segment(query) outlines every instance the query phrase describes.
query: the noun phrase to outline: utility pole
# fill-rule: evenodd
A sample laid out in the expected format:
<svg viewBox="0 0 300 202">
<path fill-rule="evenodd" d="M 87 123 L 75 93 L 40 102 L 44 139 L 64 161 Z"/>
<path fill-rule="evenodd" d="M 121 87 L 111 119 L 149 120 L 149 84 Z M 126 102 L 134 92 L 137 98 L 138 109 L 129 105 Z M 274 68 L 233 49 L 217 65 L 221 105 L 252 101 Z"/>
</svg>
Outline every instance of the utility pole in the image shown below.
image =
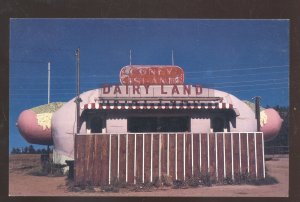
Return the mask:
<svg viewBox="0 0 300 202">
<path fill-rule="evenodd" d="M 74 138 L 74 161 L 66 161 L 66 162 L 69 166 L 69 178 L 73 178 L 75 182 L 76 180 L 76 175 L 73 174 L 76 173 L 76 163 L 77 145 L 77 141 L 78 141 L 76 136 L 80 133 L 80 102 L 82 102 L 81 98 L 80 97 L 80 50 L 79 48 L 75 51 L 76 61 L 77 80 L 77 94 L 76 98 L 74 102 L 76 103 L 76 132 Z"/>
<path fill-rule="evenodd" d="M 79 134 L 80 130 L 80 102 L 82 102 L 81 98 L 80 97 L 80 49 L 78 48 L 75 53 L 76 57 L 77 74 L 77 96 L 75 100 L 76 106 L 76 113 L 77 117 L 76 115 L 77 125 L 76 123 L 77 128 L 76 133 Z"/>
<path fill-rule="evenodd" d="M 172 65 L 174 65 L 174 53 L 172 49 Z"/>
<path fill-rule="evenodd" d="M 129 58 L 130 62 L 129 60 L 131 66 L 132 63 L 132 60 L 131 49 L 130 50 Z"/>
<path fill-rule="evenodd" d="M 51 69 L 51 65 L 49 61 L 48 64 L 48 105 L 50 102 L 50 83 Z"/>
<path fill-rule="evenodd" d="M 256 96 L 253 98 L 251 99 L 255 99 L 255 117 L 257 121 L 257 130 L 259 133 L 260 129 L 260 101 L 261 97 L 260 96 Z"/>
<path fill-rule="evenodd" d="M 51 64 L 49 60 L 48 65 L 48 105 L 50 102 L 50 84 L 51 78 L 50 80 L 51 74 Z M 50 153 L 50 149 L 48 144 L 47 146 L 47 150 L 48 156 L 49 158 Z"/>
</svg>

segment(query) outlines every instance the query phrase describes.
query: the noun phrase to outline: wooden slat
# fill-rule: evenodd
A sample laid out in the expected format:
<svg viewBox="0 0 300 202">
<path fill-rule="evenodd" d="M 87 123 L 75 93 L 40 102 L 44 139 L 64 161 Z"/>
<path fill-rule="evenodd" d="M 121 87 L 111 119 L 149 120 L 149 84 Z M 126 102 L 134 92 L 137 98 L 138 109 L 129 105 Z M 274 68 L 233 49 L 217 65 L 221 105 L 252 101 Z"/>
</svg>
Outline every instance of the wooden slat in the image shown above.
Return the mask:
<svg viewBox="0 0 300 202">
<path fill-rule="evenodd" d="M 183 178 L 183 135 L 182 133 L 178 133 L 177 136 L 177 145 L 178 143 L 177 148 L 177 175 L 179 180 L 183 180 L 184 176 Z"/>
<path fill-rule="evenodd" d="M 93 184 L 97 186 L 101 185 L 101 171 L 102 173 L 101 164 L 102 149 L 101 145 L 103 144 L 101 142 L 102 140 L 100 136 L 95 136 L 95 149 L 94 162 L 95 160 L 94 169 L 94 180 Z"/>
<path fill-rule="evenodd" d="M 76 135 L 75 137 L 76 139 L 76 153 L 75 155 L 77 159 L 76 158 L 75 167 L 75 184 L 78 185 L 84 184 L 83 179 L 84 181 L 84 169 L 83 171 L 84 165 L 84 158 L 85 152 L 84 148 L 85 144 L 85 138 L 81 136 Z"/>
<path fill-rule="evenodd" d="M 218 133 L 217 136 L 217 142 L 218 152 L 218 156 L 217 154 L 218 158 L 217 160 L 218 162 L 218 180 L 221 181 L 224 179 L 224 161 L 223 144 L 223 133 Z"/>
<path fill-rule="evenodd" d="M 257 147 L 257 175 L 258 179 L 262 179 L 263 177 L 263 162 L 264 158 L 263 160 L 262 145 L 262 135 L 261 133 L 257 133 L 256 136 L 256 140 L 257 144 L 256 149 Z"/>
<path fill-rule="evenodd" d="M 126 134 L 120 134 L 120 169 L 119 173 L 120 171 L 119 181 L 123 183 L 126 181 Z"/>
<path fill-rule="evenodd" d="M 250 163 L 249 170 L 250 168 L 249 172 L 251 176 L 255 178 L 256 177 L 255 170 L 255 159 L 254 144 L 254 133 L 249 133 L 249 165 Z"/>
<path fill-rule="evenodd" d="M 97 157 L 96 148 L 96 138 L 97 137 L 93 136 L 93 143 L 92 148 L 93 156 L 92 160 L 94 161 L 93 164 L 92 170 L 91 172 L 92 178 L 91 182 L 92 180 L 92 185 L 96 185 L 98 183 L 95 180 L 95 175 L 96 177 L 97 170 L 96 165 L 97 167 L 97 161 L 95 161 L 96 157 Z"/>
<path fill-rule="evenodd" d="M 242 169 L 241 169 L 243 174 L 247 173 L 248 172 L 247 169 L 248 169 L 247 162 L 247 134 L 245 133 L 241 133 L 241 161 Z"/>
<path fill-rule="evenodd" d="M 113 134 L 111 137 L 111 182 L 116 181 L 117 179 L 117 170 L 118 166 L 117 168 L 118 162 L 118 138 L 117 134 Z"/>
<path fill-rule="evenodd" d="M 199 134 L 197 133 L 196 132 L 193 136 L 193 149 L 194 151 L 193 158 L 194 164 L 193 162 L 194 172 L 194 176 L 198 177 L 200 175 L 199 162 L 200 158 L 199 160 Z"/>
<path fill-rule="evenodd" d="M 134 134 L 128 134 L 128 173 L 127 171 L 128 175 L 128 182 L 129 184 L 133 184 L 134 182 Z"/>
<path fill-rule="evenodd" d="M 211 175 L 211 179 L 216 179 L 216 155 L 215 138 L 215 133 L 210 133 L 209 136 L 209 160 L 210 158 L 209 163 L 209 169 L 210 167 L 209 171 Z"/>
<path fill-rule="evenodd" d="M 136 137 L 137 138 L 136 145 L 137 146 L 136 153 L 137 157 L 136 158 L 136 170 L 137 168 L 136 174 L 137 174 L 136 178 L 137 182 L 142 182 L 143 176 L 142 178 L 143 170 L 143 156 L 142 158 L 143 154 L 143 135 L 141 134 L 137 134 Z"/>
<path fill-rule="evenodd" d="M 86 155 L 87 152 L 86 147 L 87 138 L 83 138 L 82 136 L 78 136 L 82 139 L 80 140 L 81 142 L 81 152 L 82 152 L 81 156 L 81 160 L 82 164 L 79 166 L 81 166 L 82 178 L 81 184 L 86 184 L 86 157 L 87 153 Z"/>
<path fill-rule="evenodd" d="M 187 179 L 191 177 L 192 177 L 192 160 L 191 155 L 192 157 L 191 150 L 191 135 L 190 133 L 186 133 L 185 138 L 185 172 L 186 178 L 184 179 Z"/>
<path fill-rule="evenodd" d="M 207 147 L 208 149 L 207 144 L 207 135 L 206 133 L 202 133 L 201 136 L 201 163 L 202 161 L 201 166 L 201 173 L 202 175 L 206 175 L 208 172 L 208 163 L 207 163 L 208 161 L 207 154 L 208 156 Z"/>
<path fill-rule="evenodd" d="M 151 161 L 151 152 L 150 154 L 151 150 L 151 134 L 145 134 L 145 174 L 144 172 L 145 178 L 145 182 L 150 182 L 150 175 L 151 169 L 150 171 L 151 165 L 150 166 Z"/>
<path fill-rule="evenodd" d="M 230 133 L 226 133 L 225 136 L 225 154 L 226 170 L 226 177 L 231 178 L 232 174 L 232 166 L 231 149 L 231 135 Z"/>
<path fill-rule="evenodd" d="M 86 182 L 87 184 L 92 185 L 93 183 L 93 176 L 94 158 L 94 135 L 87 135 L 86 138 L 85 147 L 86 153 L 85 160 L 86 158 L 85 166 L 83 166 L 87 169 L 85 170 Z"/>
<path fill-rule="evenodd" d="M 153 137 L 153 179 L 154 181 L 157 177 L 158 179 L 159 171 L 159 134 L 154 134 Z"/>
<path fill-rule="evenodd" d="M 161 145 L 161 174 L 163 175 L 167 175 L 167 134 L 162 134 Z"/>
<path fill-rule="evenodd" d="M 88 168 L 87 164 L 88 160 L 88 155 L 89 151 L 88 144 L 88 136 L 86 136 L 83 143 L 82 143 L 84 146 L 83 150 L 84 154 L 83 165 L 83 176 L 84 176 L 83 180 L 83 184 L 87 184 L 88 176 L 87 170 Z"/>
<path fill-rule="evenodd" d="M 107 135 L 102 135 L 101 138 L 101 147 L 102 151 L 101 156 L 101 166 L 100 164 L 101 170 L 101 185 L 107 185 L 108 183 L 108 178 L 109 174 L 108 170 L 109 166 L 109 136 Z"/>
<path fill-rule="evenodd" d="M 240 169 L 239 164 L 240 166 L 239 155 L 239 134 L 237 133 L 233 133 L 233 151 L 234 167 L 234 174 L 236 175 L 240 173 Z"/>
<path fill-rule="evenodd" d="M 175 134 L 170 134 L 169 137 L 169 156 L 170 160 L 169 163 L 170 161 L 169 170 L 170 168 L 169 173 L 169 174 L 173 181 L 174 179 L 175 181 L 175 151 L 176 153 L 175 148 Z"/>
<path fill-rule="evenodd" d="M 77 143 L 78 141 L 78 139 L 75 135 L 74 140 L 74 148 L 75 146 L 74 155 L 74 161 L 75 159 L 74 164 L 74 184 L 77 185 L 78 185 L 80 180 L 79 179 L 81 175 L 80 174 L 79 167 L 80 169 L 79 164 L 81 164 L 80 160 L 82 160 L 79 157 L 80 152 L 79 151 L 79 144 Z"/>
</svg>

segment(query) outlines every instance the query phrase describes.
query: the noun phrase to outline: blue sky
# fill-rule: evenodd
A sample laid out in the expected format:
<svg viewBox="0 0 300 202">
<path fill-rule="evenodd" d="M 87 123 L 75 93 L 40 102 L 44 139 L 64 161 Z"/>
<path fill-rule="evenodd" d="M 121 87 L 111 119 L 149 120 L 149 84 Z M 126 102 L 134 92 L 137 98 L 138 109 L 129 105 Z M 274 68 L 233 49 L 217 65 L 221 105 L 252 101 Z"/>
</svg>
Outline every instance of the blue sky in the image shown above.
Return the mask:
<svg viewBox="0 0 300 202">
<path fill-rule="evenodd" d="M 273 106 L 277 105 L 288 106 L 289 102 L 289 20 L 210 20 L 140 19 L 11 19 L 10 26 L 10 110 L 10 122 L 9 126 L 10 134 L 9 148 L 24 146 L 28 144 L 21 136 L 15 126 L 18 116 L 23 110 L 47 103 L 47 62 L 51 61 L 51 102 L 62 101 L 68 101 L 76 95 L 76 75 L 75 50 L 80 46 L 81 56 L 80 60 L 81 70 L 81 92 L 97 88 L 104 83 L 119 83 L 119 72 L 122 67 L 129 64 L 129 50 L 132 50 L 132 64 L 157 64 L 166 65 L 172 63 L 170 52 L 174 51 L 174 63 L 185 70 L 185 81 L 188 85 L 194 83 L 228 92 L 243 100 L 250 100 L 257 95 L 262 97 L 262 106 Z"/>
</svg>

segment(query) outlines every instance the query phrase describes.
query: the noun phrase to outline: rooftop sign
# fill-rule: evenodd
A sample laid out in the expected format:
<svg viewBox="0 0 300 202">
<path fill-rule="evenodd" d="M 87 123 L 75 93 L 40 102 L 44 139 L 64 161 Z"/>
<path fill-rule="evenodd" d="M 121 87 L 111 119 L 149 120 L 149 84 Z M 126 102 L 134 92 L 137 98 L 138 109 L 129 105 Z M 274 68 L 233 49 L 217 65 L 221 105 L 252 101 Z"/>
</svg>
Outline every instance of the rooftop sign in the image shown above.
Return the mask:
<svg viewBox="0 0 300 202">
<path fill-rule="evenodd" d="M 178 66 L 164 65 L 131 65 L 123 67 L 120 71 L 120 81 L 122 85 L 167 85 L 184 84 L 184 73 L 183 69 Z"/>
</svg>

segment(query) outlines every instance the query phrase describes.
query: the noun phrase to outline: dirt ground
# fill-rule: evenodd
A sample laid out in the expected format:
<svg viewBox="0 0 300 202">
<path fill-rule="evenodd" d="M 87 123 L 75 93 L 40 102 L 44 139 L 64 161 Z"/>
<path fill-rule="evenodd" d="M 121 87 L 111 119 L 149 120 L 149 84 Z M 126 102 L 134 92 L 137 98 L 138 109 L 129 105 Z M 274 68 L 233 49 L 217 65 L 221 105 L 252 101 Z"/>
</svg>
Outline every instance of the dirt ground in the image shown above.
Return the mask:
<svg viewBox="0 0 300 202">
<path fill-rule="evenodd" d="M 251 185 L 214 185 L 211 187 L 202 187 L 182 189 L 174 189 L 166 187 L 154 189 L 149 192 L 134 192 L 127 189 L 122 189 L 117 193 L 96 191 L 98 192 L 72 192 L 68 191 L 66 184 L 66 177 L 57 177 L 37 176 L 29 175 L 28 171 L 39 164 L 39 155 L 14 155 L 10 157 L 9 180 L 9 195 L 12 196 L 109 196 L 113 197 L 115 196 L 119 197 L 138 196 L 146 196 L 165 197 L 169 196 L 176 197 L 253 197 L 287 197 L 289 188 L 289 160 L 288 156 L 276 156 L 266 162 L 267 174 L 276 178 L 279 182 L 278 184 L 257 186 Z"/>
</svg>

